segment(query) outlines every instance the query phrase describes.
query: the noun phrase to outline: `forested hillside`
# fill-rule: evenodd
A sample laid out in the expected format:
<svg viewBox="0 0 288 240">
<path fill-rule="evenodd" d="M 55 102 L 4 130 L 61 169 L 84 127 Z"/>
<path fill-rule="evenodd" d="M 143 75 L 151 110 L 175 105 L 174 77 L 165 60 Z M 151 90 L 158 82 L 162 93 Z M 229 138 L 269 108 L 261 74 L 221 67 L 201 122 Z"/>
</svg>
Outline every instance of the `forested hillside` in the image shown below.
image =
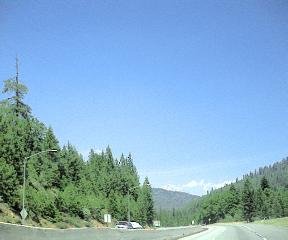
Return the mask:
<svg viewBox="0 0 288 240">
<path fill-rule="evenodd" d="M 171 211 L 162 211 L 157 217 L 162 220 L 162 225 L 170 226 L 185 225 L 190 224 L 194 221 L 199 223 L 203 223 L 207 224 L 222 221 L 253 221 L 259 219 L 264 219 L 282 217 L 288 216 L 288 157 L 279 162 L 274 163 L 273 165 L 260 168 L 243 176 L 241 180 L 236 179 L 235 183 L 231 184 L 219 189 L 213 190 L 213 189 L 206 195 L 194 200 L 183 209 Z"/>
<path fill-rule="evenodd" d="M 188 203 L 192 200 L 196 198 L 199 198 L 199 196 L 193 195 L 188 193 L 175 191 L 169 191 L 164 189 L 158 188 L 152 188 L 152 192 L 153 196 L 155 210 L 157 211 L 171 209 L 171 211 L 174 207 L 175 209 L 182 208 Z"/>
<path fill-rule="evenodd" d="M 131 220 L 140 221 L 143 225 L 152 224 L 154 213 L 151 188 L 147 177 L 141 186 L 139 182 L 139 177 L 131 155 L 126 156 L 122 154 L 120 159 L 115 159 L 109 146 L 99 154 L 91 150 L 87 161 L 84 161 L 81 155 L 70 142 L 61 147 L 51 127 L 47 127 L 32 115 L 30 106 L 26 105 L 23 100 L 25 95 L 28 91 L 27 87 L 20 83 L 17 74 L 15 78 L 4 81 L 3 94 L 0 106 L 0 202 L 11 209 L 15 214 L 19 214 L 23 206 L 23 189 L 24 161 L 27 159 L 25 193 L 25 207 L 28 212 L 28 221 L 32 220 L 40 225 L 43 223 L 43 219 L 52 223 L 60 223 L 71 222 L 71 218 L 79 218 L 88 222 L 95 220 L 102 222 L 104 213 L 111 213 L 113 220 L 127 220 L 128 210 L 128 198 L 130 194 Z M 5 220 L 0 208 L 0 217 Z"/>
</svg>

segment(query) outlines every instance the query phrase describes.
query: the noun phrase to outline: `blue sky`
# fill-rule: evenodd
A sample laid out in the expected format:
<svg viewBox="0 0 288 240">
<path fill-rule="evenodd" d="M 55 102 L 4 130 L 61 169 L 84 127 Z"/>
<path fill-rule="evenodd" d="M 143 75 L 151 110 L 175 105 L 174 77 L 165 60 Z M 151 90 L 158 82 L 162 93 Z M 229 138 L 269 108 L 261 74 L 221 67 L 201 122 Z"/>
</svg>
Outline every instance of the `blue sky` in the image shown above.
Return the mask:
<svg viewBox="0 0 288 240">
<path fill-rule="evenodd" d="M 71 141 L 85 157 L 91 148 L 101 150 L 110 144 L 116 157 L 131 152 L 142 180 L 147 174 L 153 186 L 174 188 L 196 194 L 201 194 L 211 187 L 219 186 L 263 165 L 270 164 L 287 156 L 288 124 L 288 1 L 195 1 L 163 1 L 8 1 L 0 0 L 0 79 L 6 79 L 15 73 L 15 55 L 18 54 L 20 61 L 20 80 L 28 86 L 29 92 L 25 99 L 32 109 L 35 116 L 53 128 L 61 144 Z"/>
</svg>

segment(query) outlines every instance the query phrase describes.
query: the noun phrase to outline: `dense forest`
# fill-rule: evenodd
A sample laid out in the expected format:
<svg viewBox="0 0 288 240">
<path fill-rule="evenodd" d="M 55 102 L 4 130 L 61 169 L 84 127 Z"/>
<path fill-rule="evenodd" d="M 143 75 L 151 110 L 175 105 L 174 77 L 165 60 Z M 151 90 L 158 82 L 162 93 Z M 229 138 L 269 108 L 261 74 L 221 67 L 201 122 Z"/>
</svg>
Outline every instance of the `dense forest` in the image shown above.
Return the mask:
<svg viewBox="0 0 288 240">
<path fill-rule="evenodd" d="M 288 216 L 288 157 L 279 162 L 274 163 L 273 165 L 259 168 L 258 171 L 251 172 L 243 176 L 241 180 L 236 179 L 235 182 L 220 189 L 212 190 L 200 198 L 194 200 L 184 208 L 180 209 L 164 210 L 157 214 L 159 219 L 161 219 L 162 225 L 167 226 L 187 225 L 193 222 L 198 223 L 202 223 L 206 224 L 218 222 L 242 221 L 246 221 L 250 222 L 255 220 L 273 218 L 284 217 Z"/>
<path fill-rule="evenodd" d="M 18 215 L 22 208 L 23 178 L 24 173 L 23 166 L 27 159 L 25 191 L 26 196 L 25 207 L 28 212 L 28 218 L 41 224 L 41 220 L 45 219 L 53 223 L 69 222 L 73 217 L 89 221 L 96 220 L 103 223 L 103 215 L 109 212 L 114 220 L 128 220 L 128 203 L 131 210 L 131 219 L 139 222 L 144 225 L 152 225 L 154 213 L 151 187 L 147 177 L 142 185 L 140 185 L 137 170 L 133 162 L 132 155 L 125 156 L 122 154 L 119 160 L 113 157 L 111 148 L 109 146 L 99 154 L 91 149 L 87 162 L 70 142 L 61 147 L 51 127 L 47 127 L 32 115 L 30 107 L 23 100 L 28 90 L 26 86 L 19 82 L 17 69 L 16 77 L 4 81 L 3 95 L 0 107 L 0 203 L 6 204 Z"/>
</svg>

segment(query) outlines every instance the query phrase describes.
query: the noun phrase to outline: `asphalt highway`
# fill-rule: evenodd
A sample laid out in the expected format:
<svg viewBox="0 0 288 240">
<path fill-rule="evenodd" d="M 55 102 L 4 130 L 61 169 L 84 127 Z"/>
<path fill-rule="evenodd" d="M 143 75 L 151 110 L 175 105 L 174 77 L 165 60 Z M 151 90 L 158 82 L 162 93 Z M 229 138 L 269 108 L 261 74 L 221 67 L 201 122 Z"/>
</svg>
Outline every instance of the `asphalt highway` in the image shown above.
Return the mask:
<svg viewBox="0 0 288 240">
<path fill-rule="evenodd" d="M 175 240 L 181 237 L 192 235 L 207 229 L 200 226 L 179 227 L 175 228 L 156 229 L 136 230 L 102 228 L 96 228 L 62 229 L 56 229 L 40 228 L 17 225 L 10 224 L 0 223 L 0 240 Z"/>
<path fill-rule="evenodd" d="M 166 228 L 154 230 L 122 230 L 106 228 L 97 228 L 67 229 L 51 229 L 28 227 L 17 225 L 0 223 L 0 240 L 81 240 L 100 240 L 104 239 L 115 240 L 184 240 L 288 240 L 288 227 L 278 227 L 270 225 L 252 224 L 216 224 L 203 227 L 197 226 L 170 228 Z"/>
<path fill-rule="evenodd" d="M 254 224 L 216 224 L 214 225 L 208 226 L 208 230 L 188 237 L 181 238 L 181 240 L 288 240 L 288 228 L 284 227 L 278 227 L 270 225 Z"/>
</svg>

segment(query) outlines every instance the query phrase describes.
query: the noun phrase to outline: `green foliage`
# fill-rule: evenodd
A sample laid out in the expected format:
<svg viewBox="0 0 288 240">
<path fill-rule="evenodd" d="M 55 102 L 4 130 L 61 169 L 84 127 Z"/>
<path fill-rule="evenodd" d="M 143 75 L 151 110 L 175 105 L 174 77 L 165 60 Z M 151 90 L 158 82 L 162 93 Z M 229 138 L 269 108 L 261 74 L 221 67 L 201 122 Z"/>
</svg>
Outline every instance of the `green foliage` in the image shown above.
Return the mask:
<svg viewBox="0 0 288 240">
<path fill-rule="evenodd" d="M 52 191 L 51 190 L 45 191 L 44 189 L 40 190 L 37 190 L 31 187 L 27 188 L 27 201 L 28 209 L 34 213 L 35 214 L 35 218 L 37 218 L 37 216 L 41 216 L 48 219 L 52 221 L 58 220 L 59 216 L 59 212 L 55 205 L 56 194 Z"/>
<path fill-rule="evenodd" d="M 238 180 L 234 183 L 219 189 L 214 190 L 198 199 L 193 200 L 186 208 L 173 210 L 165 210 L 161 209 L 157 214 L 157 219 L 161 221 L 162 226 L 175 226 L 191 224 L 192 221 L 199 223 L 203 223 L 207 224 L 217 222 L 240 221 L 251 221 L 259 219 L 263 219 L 276 218 L 288 216 L 288 187 L 286 182 L 288 174 L 288 159 L 285 159 L 280 162 L 278 162 L 268 167 L 260 168 L 259 170 L 244 176 L 242 180 Z"/>
<path fill-rule="evenodd" d="M 16 173 L 13 167 L 14 166 L 9 165 L 5 162 L 3 158 L 0 158 L 0 191 L 1 197 L 4 202 L 8 203 L 12 206 L 15 206 L 16 202 L 18 201 L 17 190 L 19 187 L 18 181 L 16 177 Z"/>
<path fill-rule="evenodd" d="M 270 188 L 270 187 L 267 179 L 264 175 L 261 180 L 260 186 L 261 184 L 261 188 L 264 192 L 265 189 Z"/>
<path fill-rule="evenodd" d="M 12 97 L 8 98 L 6 101 L 7 103 L 8 101 L 11 106 L 11 108 L 15 114 L 19 117 L 20 116 L 26 118 L 28 118 L 31 110 L 30 107 L 23 102 L 24 95 L 28 93 L 28 89 L 25 85 L 20 83 L 18 77 L 18 61 L 16 58 L 16 63 L 17 67 L 16 76 L 4 81 L 4 87 L 2 91 L 2 93 L 13 93 Z"/>
<path fill-rule="evenodd" d="M 139 209 L 140 214 L 139 218 L 139 222 L 143 224 L 153 225 L 154 213 L 154 205 L 152 195 L 152 191 L 148 178 L 146 177 L 144 181 L 143 186 L 141 190 L 140 195 L 138 200 L 140 208 Z"/>
<path fill-rule="evenodd" d="M 254 215 L 255 209 L 254 194 L 254 190 L 249 179 L 246 179 L 244 185 L 243 193 L 242 193 L 243 211 L 243 215 L 244 219 L 248 222 L 251 222 Z"/>
<path fill-rule="evenodd" d="M 16 218 L 13 216 L 5 215 L 0 217 L 0 222 L 10 223 L 15 224 L 21 224 L 21 220 L 17 218 Z"/>
<path fill-rule="evenodd" d="M 109 146 L 102 153 L 98 154 L 91 150 L 88 161 L 84 161 L 81 155 L 72 144 L 68 143 L 61 148 L 57 139 L 51 127 L 47 127 L 31 115 L 30 107 L 23 102 L 24 95 L 28 92 L 27 88 L 18 82 L 18 76 L 15 78 L 4 81 L 4 87 L 3 92 L 13 96 L 0 102 L 0 195 L 2 200 L 19 212 L 22 206 L 20 200 L 23 178 L 23 171 L 24 159 L 27 159 L 26 172 L 26 206 L 29 213 L 28 218 L 41 223 L 45 219 L 54 222 L 58 222 L 58 227 L 63 228 L 68 227 L 63 221 L 76 220 L 70 225 L 77 226 L 81 218 L 87 221 L 95 219 L 103 222 L 103 213 L 110 213 L 115 220 L 126 220 L 128 211 L 128 190 L 130 194 L 131 214 L 134 220 L 140 219 L 144 214 L 143 225 L 151 224 L 153 219 L 153 206 L 151 190 L 146 181 L 141 188 L 139 178 L 131 153 L 126 157 L 122 154 L 120 160 L 115 159 Z M 58 152 L 49 152 L 37 153 L 53 149 Z"/>
<path fill-rule="evenodd" d="M 62 222 L 58 222 L 55 224 L 57 228 L 62 229 L 67 229 L 69 226 L 68 227 L 67 223 Z"/>
<path fill-rule="evenodd" d="M 59 169 L 61 186 L 63 187 L 72 182 L 75 184 L 81 179 L 83 173 L 84 163 L 84 162 L 81 155 L 77 152 L 76 148 L 69 143 L 65 146 L 64 146 L 61 152 L 61 156 L 59 160 Z"/>
<path fill-rule="evenodd" d="M 230 188 L 225 197 L 225 201 L 224 205 L 225 205 L 224 213 L 233 217 L 235 216 L 235 215 L 238 211 L 238 207 L 240 200 L 239 192 L 236 189 L 234 184 L 231 184 Z"/>
<path fill-rule="evenodd" d="M 82 209 L 82 217 L 86 220 L 90 220 L 92 216 L 92 215 L 89 209 L 85 207 L 83 208 Z"/>
</svg>

